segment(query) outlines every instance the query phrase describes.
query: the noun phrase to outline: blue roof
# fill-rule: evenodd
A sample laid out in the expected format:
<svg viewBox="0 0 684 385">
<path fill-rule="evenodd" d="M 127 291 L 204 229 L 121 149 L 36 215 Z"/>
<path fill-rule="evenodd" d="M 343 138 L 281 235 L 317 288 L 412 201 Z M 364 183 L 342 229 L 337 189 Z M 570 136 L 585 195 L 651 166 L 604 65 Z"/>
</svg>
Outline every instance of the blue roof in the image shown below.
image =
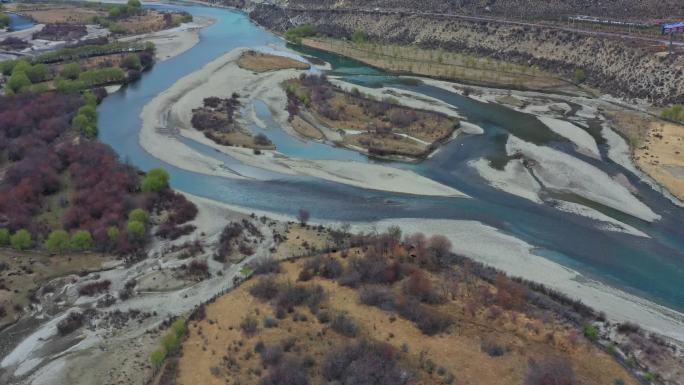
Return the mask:
<svg viewBox="0 0 684 385">
<path fill-rule="evenodd" d="M 667 23 L 663 25 L 663 29 L 680 28 L 684 28 L 684 22 L 676 22 L 674 23 Z"/>
</svg>

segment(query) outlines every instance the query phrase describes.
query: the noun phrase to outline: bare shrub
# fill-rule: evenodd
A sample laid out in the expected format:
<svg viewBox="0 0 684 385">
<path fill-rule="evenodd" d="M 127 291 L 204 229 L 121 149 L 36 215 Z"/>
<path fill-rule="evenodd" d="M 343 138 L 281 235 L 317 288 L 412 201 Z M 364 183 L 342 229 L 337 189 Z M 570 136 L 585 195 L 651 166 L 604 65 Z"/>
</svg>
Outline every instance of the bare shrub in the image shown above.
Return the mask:
<svg viewBox="0 0 684 385">
<path fill-rule="evenodd" d="M 63 336 L 68 334 L 76 330 L 82 326 L 85 318 L 83 314 L 78 312 L 70 312 L 68 316 L 60 321 L 57 325 L 57 329 L 59 334 Z"/>
<path fill-rule="evenodd" d="M 292 357 L 285 357 L 278 365 L 272 366 L 269 369 L 268 373 L 259 381 L 259 385 L 308 385 L 309 381 L 308 374 L 303 364 L 298 360 Z"/>
<path fill-rule="evenodd" d="M 89 283 L 84 285 L 79 288 L 79 294 L 87 296 L 94 296 L 101 293 L 108 291 L 111 285 L 111 281 L 107 280 L 98 281 Z"/>
<path fill-rule="evenodd" d="M 240 324 L 240 327 L 244 333 L 248 336 L 252 336 L 253 335 L 257 332 L 258 328 L 258 323 L 256 319 L 250 316 L 248 316 L 244 318 Z"/>
<path fill-rule="evenodd" d="M 345 336 L 350 337 L 355 337 L 359 334 L 360 329 L 358 325 L 355 321 L 345 314 L 339 314 L 334 317 L 331 323 L 331 328 L 337 332 Z"/>
<path fill-rule="evenodd" d="M 270 345 L 264 347 L 259 353 L 260 354 L 263 366 L 266 367 L 276 365 L 280 362 L 284 354 L 284 350 L 281 344 L 276 344 Z"/>
<path fill-rule="evenodd" d="M 433 286 L 431 282 L 422 270 L 415 270 L 409 277 L 403 285 L 403 291 L 407 294 L 425 303 L 432 304 L 444 303 L 445 299 Z"/>
<path fill-rule="evenodd" d="M 306 262 L 302 271 L 309 271 L 311 274 L 320 276 L 329 279 L 335 279 L 342 275 L 343 269 L 342 264 L 335 258 L 328 256 L 317 256 Z"/>
<path fill-rule="evenodd" d="M 360 302 L 366 305 L 378 307 L 384 310 L 390 311 L 395 309 L 396 303 L 395 295 L 390 288 L 376 285 L 365 285 L 359 291 L 359 296 Z"/>
<path fill-rule="evenodd" d="M 250 294 L 260 299 L 265 300 L 270 300 L 274 298 L 278 293 L 280 286 L 272 275 L 260 277 L 258 281 L 249 289 Z"/>
<path fill-rule="evenodd" d="M 331 383 L 350 384 L 386 385 L 406 385 L 415 383 L 414 376 L 408 369 L 401 367 L 398 363 L 396 349 L 390 345 L 382 343 L 361 342 L 344 346 L 330 351 L 326 356 L 323 363 L 322 372 L 325 379 Z"/>
<path fill-rule="evenodd" d="M 481 351 L 485 352 L 491 357 L 500 357 L 505 353 L 504 348 L 500 345 L 494 340 L 490 338 L 484 338 L 481 342 Z"/>
<path fill-rule="evenodd" d="M 280 273 L 280 266 L 279 262 L 274 259 L 275 258 L 269 256 L 269 257 L 260 258 L 251 263 L 250 265 L 255 275 L 270 274 Z"/>
<path fill-rule="evenodd" d="M 399 313 L 402 317 L 415 323 L 418 328 L 426 335 L 435 335 L 445 331 L 455 322 L 449 315 L 444 314 L 421 303 L 414 299 L 408 299 L 399 304 Z"/>
<path fill-rule="evenodd" d="M 565 359 L 557 357 L 551 357 L 538 360 L 530 360 L 525 381 L 525 385 L 579 385 L 579 382 L 576 378 L 573 370 L 569 362 Z"/>
</svg>

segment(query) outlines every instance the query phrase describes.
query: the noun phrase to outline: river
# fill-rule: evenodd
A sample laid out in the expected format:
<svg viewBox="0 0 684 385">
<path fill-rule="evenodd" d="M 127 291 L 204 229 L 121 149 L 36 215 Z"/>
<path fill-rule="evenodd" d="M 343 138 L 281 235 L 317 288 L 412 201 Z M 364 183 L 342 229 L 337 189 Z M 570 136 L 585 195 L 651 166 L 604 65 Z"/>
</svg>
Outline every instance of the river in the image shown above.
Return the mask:
<svg viewBox="0 0 684 385">
<path fill-rule="evenodd" d="M 684 209 L 677 207 L 629 171 L 608 160 L 586 160 L 610 174 L 624 173 L 637 189 L 641 200 L 663 218 L 652 224 L 599 206 L 603 212 L 650 235 L 646 238 L 597 229 L 593 220 L 554 209 L 493 189 L 466 162 L 483 156 L 494 160 L 500 154 L 507 135 L 511 133 L 523 139 L 564 150 L 563 142 L 531 116 L 493 103 L 484 103 L 426 84 L 407 84 L 392 76 L 354 61 L 314 50 L 302 50 L 305 54 L 316 56 L 332 64 L 332 73 L 352 82 L 375 86 L 387 84 L 433 97 L 455 106 L 470 121 L 484 128 L 485 135 L 460 137 L 449 143 L 434 156 L 418 165 L 386 163 L 391 166 L 406 168 L 470 195 L 473 199 L 427 197 L 368 190 L 306 177 L 278 177 L 265 180 L 233 180 L 185 171 L 164 163 L 145 152 L 137 140 L 141 124 L 139 115 L 144 105 L 180 78 L 197 70 L 210 61 L 237 47 L 261 48 L 286 45 L 281 39 L 253 24 L 245 14 L 227 9 L 181 5 L 159 5 L 186 10 L 196 16 L 209 16 L 217 21 L 201 31 L 201 41 L 189 51 L 158 64 L 139 81 L 106 98 L 99 107 L 100 139 L 113 147 L 122 158 L 144 170 L 161 166 L 170 172 L 173 187 L 182 191 L 245 208 L 293 216 L 299 208 L 307 208 L 315 221 L 335 221 L 365 222 L 393 218 L 452 219 L 478 221 L 498 229 L 534 246 L 537 254 L 580 272 L 589 277 L 679 311 L 684 311 Z M 349 159 L 366 162 L 371 161 L 356 153 L 319 144 L 299 145 L 282 133 L 272 132 L 268 134 L 280 150 L 299 157 Z M 199 143 L 191 143 L 194 149 L 229 163 L 234 161 Z M 606 153 L 606 144 L 599 142 L 602 153 Z"/>
</svg>

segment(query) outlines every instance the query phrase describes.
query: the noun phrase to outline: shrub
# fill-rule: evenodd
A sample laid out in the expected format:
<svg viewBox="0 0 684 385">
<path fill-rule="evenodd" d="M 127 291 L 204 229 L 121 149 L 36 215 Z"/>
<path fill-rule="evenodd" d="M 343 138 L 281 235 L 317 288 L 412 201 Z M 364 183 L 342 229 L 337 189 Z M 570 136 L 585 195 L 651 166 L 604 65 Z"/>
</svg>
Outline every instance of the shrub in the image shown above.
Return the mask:
<svg viewBox="0 0 684 385">
<path fill-rule="evenodd" d="M 270 345 L 266 346 L 258 352 L 261 356 L 262 364 L 266 367 L 278 364 L 282 358 L 284 354 L 283 347 L 279 344 Z"/>
<path fill-rule="evenodd" d="M 359 30 L 356 30 L 352 35 L 352 41 L 357 44 L 362 44 L 366 42 L 367 40 L 367 38 L 364 32 Z"/>
<path fill-rule="evenodd" d="M 83 250 L 90 249 L 95 245 L 90 232 L 86 230 L 78 230 L 72 235 L 70 243 L 70 247 L 75 250 Z"/>
<path fill-rule="evenodd" d="M 4 247 L 10 244 L 10 235 L 9 230 L 4 228 L 0 228 L 0 247 Z"/>
<path fill-rule="evenodd" d="M 286 357 L 277 365 L 270 367 L 268 373 L 259 381 L 259 385 L 308 385 L 309 381 L 308 374 L 305 368 L 299 360 L 291 357 Z"/>
<path fill-rule="evenodd" d="M 15 234 L 10 237 L 10 243 L 13 248 L 17 250 L 24 250 L 28 249 L 32 247 L 33 243 L 31 235 L 28 231 L 24 229 L 19 229 Z"/>
<path fill-rule="evenodd" d="M 254 142 L 256 145 L 263 146 L 271 146 L 272 144 L 271 140 L 265 135 L 261 133 L 258 133 L 254 138 Z"/>
<path fill-rule="evenodd" d="M 138 240 L 143 239 L 146 233 L 145 225 L 142 223 L 138 221 L 128 221 L 127 226 L 127 231 L 130 236 Z"/>
<path fill-rule="evenodd" d="M 586 79 L 586 74 L 584 70 L 580 68 L 574 70 L 574 79 L 576 83 L 583 83 Z"/>
<path fill-rule="evenodd" d="M 143 67 L 142 66 L 139 56 L 133 53 L 130 53 L 126 55 L 122 61 L 122 66 L 127 69 L 132 70 L 139 70 Z"/>
<path fill-rule="evenodd" d="M 278 321 L 272 317 L 270 316 L 266 316 L 263 320 L 263 326 L 266 328 L 274 328 L 278 326 Z"/>
<path fill-rule="evenodd" d="M 150 355 L 150 361 L 153 367 L 158 368 L 162 365 L 166 357 L 166 353 L 163 349 L 159 349 L 155 351 Z"/>
<path fill-rule="evenodd" d="M 93 296 L 100 293 L 108 291 L 112 281 L 107 280 L 103 280 L 89 283 L 84 285 L 79 288 L 79 294 L 87 296 Z"/>
<path fill-rule="evenodd" d="M 617 330 L 620 333 L 626 334 L 630 334 L 634 333 L 638 334 L 642 331 L 641 330 L 640 326 L 634 323 L 629 322 L 625 322 L 618 325 Z"/>
<path fill-rule="evenodd" d="M 322 374 L 329 383 L 354 384 L 385 385 L 407 385 L 415 383 L 415 376 L 406 368 L 401 367 L 398 363 L 396 350 L 389 344 L 369 342 L 364 341 L 339 347 L 327 353 L 322 366 Z"/>
<path fill-rule="evenodd" d="M 306 225 L 310 218 L 310 214 L 307 210 L 303 209 L 299 209 L 298 213 L 297 218 L 302 226 Z"/>
<path fill-rule="evenodd" d="M 140 208 L 136 208 L 129 213 L 128 218 L 129 221 L 137 221 L 147 225 L 149 221 L 149 214 L 144 210 Z"/>
<path fill-rule="evenodd" d="M 265 300 L 269 300 L 274 298 L 278 293 L 280 286 L 276 281 L 273 276 L 266 276 L 260 278 L 249 290 L 250 294 L 260 299 Z"/>
<path fill-rule="evenodd" d="M 65 78 L 67 79 L 74 80 L 78 79 L 79 75 L 81 72 L 81 67 L 79 63 L 77 62 L 71 62 L 73 63 L 68 63 L 63 66 L 61 72 L 60 70 L 60 75 Z"/>
<path fill-rule="evenodd" d="M 253 335 L 257 332 L 258 328 L 258 323 L 256 319 L 250 316 L 248 316 L 244 318 L 240 324 L 240 327 L 244 333 L 248 336 L 252 336 Z"/>
<path fill-rule="evenodd" d="M 598 328 L 593 325 L 589 324 L 585 324 L 583 327 L 583 333 L 586 338 L 592 342 L 598 341 L 599 333 Z"/>
<path fill-rule="evenodd" d="M 83 323 L 85 318 L 83 314 L 78 312 L 70 312 L 67 317 L 61 320 L 57 325 L 57 329 L 59 334 L 63 336 L 68 334 L 76 330 L 81 327 Z"/>
<path fill-rule="evenodd" d="M 403 285 L 403 291 L 407 294 L 422 302 L 430 304 L 436 304 L 444 302 L 445 298 L 435 289 L 427 276 L 421 270 L 417 270 L 412 273 Z"/>
<path fill-rule="evenodd" d="M 55 230 L 50 233 L 45 243 L 45 246 L 50 252 L 61 253 L 67 250 L 70 246 L 68 233 L 63 230 Z"/>
<path fill-rule="evenodd" d="M 549 357 L 538 361 L 530 360 L 526 376 L 525 385 L 579 385 L 580 383 L 576 378 L 573 370 L 569 363 L 566 359 L 555 357 Z"/>
<path fill-rule="evenodd" d="M 253 274 L 258 275 L 280 273 L 280 266 L 279 262 L 269 255 L 268 257 L 263 257 L 256 260 L 251 263 L 250 266 L 253 272 Z"/>
<path fill-rule="evenodd" d="M 343 269 L 342 264 L 335 258 L 328 256 L 317 256 L 304 263 L 303 271 L 308 271 L 313 275 L 317 275 L 329 279 L 335 279 L 341 276 Z"/>
<path fill-rule="evenodd" d="M 684 122 L 684 105 L 680 104 L 676 104 L 664 109 L 663 109 L 660 116 L 664 119 L 681 122 Z"/>
<path fill-rule="evenodd" d="M 455 321 L 449 316 L 420 303 L 414 299 L 409 299 L 399 304 L 399 313 L 402 317 L 415 323 L 418 328 L 426 335 L 434 335 L 443 332 L 451 326 Z"/>
<path fill-rule="evenodd" d="M 19 92 L 23 89 L 31 85 L 31 81 L 25 72 L 21 71 L 18 72 L 15 70 L 7 83 L 9 90 L 15 93 Z"/>
<path fill-rule="evenodd" d="M 302 25 L 300 26 L 291 28 L 286 31 L 285 36 L 286 39 L 297 44 L 300 44 L 302 38 L 311 36 L 315 35 L 316 32 L 313 26 L 309 25 Z"/>
<path fill-rule="evenodd" d="M 359 294 L 360 302 L 366 305 L 378 307 L 384 310 L 394 310 L 396 303 L 396 299 L 394 293 L 390 288 L 376 285 L 366 285 L 359 290 Z"/>
<path fill-rule="evenodd" d="M 339 314 L 334 317 L 331 323 L 331 328 L 337 332 L 347 337 L 355 337 L 359 334 L 360 329 L 357 323 L 352 319 L 345 314 Z"/>
<path fill-rule="evenodd" d="M 488 338 L 484 338 L 481 342 L 481 350 L 486 353 L 491 357 L 499 357 L 503 355 L 504 351 L 503 347 L 498 344 L 497 342 L 492 339 Z"/>
<path fill-rule="evenodd" d="M 143 179 L 141 187 L 143 192 L 157 192 L 167 187 L 169 182 L 169 174 L 164 169 L 160 168 L 154 168 L 149 170 Z"/>
</svg>

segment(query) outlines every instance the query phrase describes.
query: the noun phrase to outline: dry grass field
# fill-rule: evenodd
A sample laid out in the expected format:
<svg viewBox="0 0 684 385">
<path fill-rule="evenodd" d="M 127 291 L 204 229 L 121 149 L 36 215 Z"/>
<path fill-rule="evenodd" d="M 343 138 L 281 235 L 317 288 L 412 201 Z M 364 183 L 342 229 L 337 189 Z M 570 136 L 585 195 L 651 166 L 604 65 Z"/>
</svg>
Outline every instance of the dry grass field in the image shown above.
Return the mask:
<svg viewBox="0 0 684 385">
<path fill-rule="evenodd" d="M 335 367 L 360 349 L 374 354 L 359 357 L 343 370 L 347 381 L 357 375 L 355 382 L 372 377 L 373 383 L 503 385 L 518 385 L 551 367 L 556 374 L 561 373 L 563 384 L 606 385 L 618 380 L 631 385 L 638 383 L 609 355 L 593 346 L 575 327 L 550 314 L 538 315 L 524 304 L 515 302 L 514 287 L 508 280 L 491 284 L 471 276 L 466 271 L 458 270 L 458 283 L 449 279 L 451 271 L 420 268 L 423 264 L 415 259 L 416 251 L 395 243 L 384 257 L 372 256 L 365 247 L 353 248 L 319 257 L 280 262 L 279 273 L 254 277 L 206 307 L 202 319 L 189 322 L 188 337 L 182 345 L 176 380 L 176 384 L 324 384 L 337 379 Z M 359 279 L 358 285 L 350 285 L 348 272 L 361 260 L 365 260 L 369 276 L 375 263 L 384 264 L 386 270 L 373 278 L 386 283 L 371 283 L 368 277 Z M 432 325 L 408 319 L 406 301 L 426 311 L 427 317 L 447 317 L 452 323 L 435 331 Z"/>
<path fill-rule="evenodd" d="M 238 65 L 242 68 L 259 73 L 287 69 L 306 70 L 310 68 L 310 65 L 294 59 L 282 56 L 262 53 L 250 50 L 243 53 L 238 60 Z"/>
<path fill-rule="evenodd" d="M 21 14 L 25 15 L 42 24 L 56 23 L 77 24 L 92 24 L 95 17 L 102 17 L 107 15 L 105 11 L 100 11 L 95 9 L 70 6 L 59 6 L 55 5 L 44 9 L 29 10 L 21 11 Z"/>
</svg>

